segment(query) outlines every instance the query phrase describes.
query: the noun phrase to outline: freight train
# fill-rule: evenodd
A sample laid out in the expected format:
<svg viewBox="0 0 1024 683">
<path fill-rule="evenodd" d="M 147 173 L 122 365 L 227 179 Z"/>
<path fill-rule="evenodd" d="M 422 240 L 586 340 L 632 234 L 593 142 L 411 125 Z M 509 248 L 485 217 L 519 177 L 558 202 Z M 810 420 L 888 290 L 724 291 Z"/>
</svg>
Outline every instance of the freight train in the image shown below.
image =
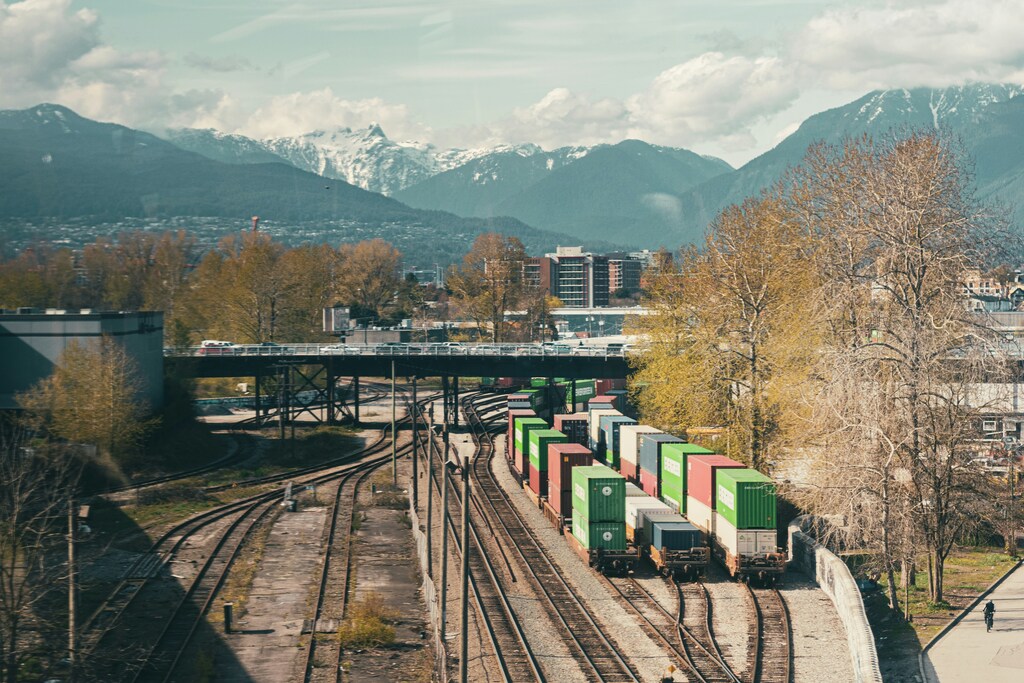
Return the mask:
<svg viewBox="0 0 1024 683">
<path fill-rule="evenodd" d="M 624 394 L 596 395 L 587 402 L 585 411 L 554 415 L 550 422 L 544 405 L 528 393 L 509 396 L 506 452 L 510 469 L 531 499 L 566 538 L 573 551 L 589 564 L 605 574 L 631 572 L 643 558 L 662 574 L 678 578 L 703 576 L 713 555 L 733 577 L 773 584 L 786 570 L 786 557 L 777 546 L 775 487 L 769 479 L 737 462 L 650 426 L 642 425 L 622 413 Z"/>
</svg>

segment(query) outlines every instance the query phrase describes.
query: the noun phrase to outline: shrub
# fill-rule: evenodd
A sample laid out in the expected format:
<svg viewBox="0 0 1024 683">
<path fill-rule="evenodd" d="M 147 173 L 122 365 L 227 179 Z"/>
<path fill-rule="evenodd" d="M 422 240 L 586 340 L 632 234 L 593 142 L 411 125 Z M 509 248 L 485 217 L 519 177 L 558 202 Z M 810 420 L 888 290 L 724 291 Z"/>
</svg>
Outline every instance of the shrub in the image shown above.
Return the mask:
<svg viewBox="0 0 1024 683">
<path fill-rule="evenodd" d="M 349 615 L 338 629 L 339 642 L 343 648 L 378 647 L 391 644 L 395 639 L 395 629 L 391 625 L 397 618 L 397 613 L 385 605 L 382 596 L 376 593 L 372 593 L 349 607 Z"/>
</svg>

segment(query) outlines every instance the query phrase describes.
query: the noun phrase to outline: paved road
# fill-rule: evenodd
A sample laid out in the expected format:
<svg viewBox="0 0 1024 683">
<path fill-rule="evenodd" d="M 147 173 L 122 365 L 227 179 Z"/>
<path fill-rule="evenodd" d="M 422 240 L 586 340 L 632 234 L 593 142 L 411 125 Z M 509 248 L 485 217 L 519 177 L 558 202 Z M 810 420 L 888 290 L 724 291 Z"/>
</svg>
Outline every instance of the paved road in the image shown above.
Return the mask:
<svg viewBox="0 0 1024 683">
<path fill-rule="evenodd" d="M 982 613 L 984 600 L 931 648 L 925 657 L 925 667 L 930 683 L 1021 683 L 1024 679 L 1024 569 L 1019 566 L 989 597 L 997 606 L 993 631 L 986 632 Z"/>
</svg>

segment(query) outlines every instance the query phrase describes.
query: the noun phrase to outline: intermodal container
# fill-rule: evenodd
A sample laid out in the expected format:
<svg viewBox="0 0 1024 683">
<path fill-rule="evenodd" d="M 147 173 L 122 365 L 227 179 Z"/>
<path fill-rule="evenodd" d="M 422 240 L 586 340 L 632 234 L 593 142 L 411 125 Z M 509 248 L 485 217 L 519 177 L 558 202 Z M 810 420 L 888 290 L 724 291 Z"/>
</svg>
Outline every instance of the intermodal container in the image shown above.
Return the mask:
<svg viewBox="0 0 1024 683">
<path fill-rule="evenodd" d="M 529 437 L 529 456 L 530 464 L 540 471 L 547 472 L 547 457 L 548 445 L 552 443 L 566 443 L 568 440 L 565 434 L 553 429 L 531 430 Z"/>
<path fill-rule="evenodd" d="M 615 408 L 624 413 L 631 413 L 628 401 L 628 392 L 624 389 L 613 389 L 606 392 L 606 395 L 611 396 L 615 398 Z"/>
<path fill-rule="evenodd" d="M 638 466 L 639 438 L 641 434 L 663 433 L 656 428 L 646 425 L 635 424 L 621 426 L 619 432 L 619 450 L 620 472 L 630 480 L 636 480 L 638 476 Z"/>
<path fill-rule="evenodd" d="M 661 452 L 664 445 L 670 443 L 683 443 L 682 439 L 669 434 L 645 434 L 640 436 L 640 444 L 638 466 L 641 471 L 646 471 L 651 474 L 657 479 L 660 475 Z"/>
<path fill-rule="evenodd" d="M 601 432 L 601 418 L 606 415 L 622 415 L 618 410 L 606 408 L 589 411 L 589 446 L 594 453 L 596 457 L 602 457 L 603 453 L 602 449 L 604 445 Z"/>
<path fill-rule="evenodd" d="M 590 450 L 577 443 L 551 443 L 548 448 L 548 502 L 557 513 L 564 516 L 570 516 L 572 508 L 572 468 L 593 465 L 593 457 Z"/>
<path fill-rule="evenodd" d="M 738 529 L 720 514 L 715 512 L 715 536 L 719 543 L 733 555 L 745 557 L 768 554 L 777 552 L 777 532 L 774 528 L 770 530 L 752 529 Z"/>
<path fill-rule="evenodd" d="M 626 482 L 625 493 L 626 498 L 638 496 L 647 496 L 647 494 L 638 486 L 630 482 Z"/>
<path fill-rule="evenodd" d="M 617 389 L 623 389 L 627 387 L 624 379 L 601 379 L 595 381 L 595 389 L 598 395 L 603 395 L 612 390 Z"/>
<path fill-rule="evenodd" d="M 587 519 L 574 510 L 572 520 L 573 536 L 580 542 L 585 549 L 602 549 L 612 551 L 624 551 L 626 547 L 625 526 L 623 522 L 595 522 Z"/>
<path fill-rule="evenodd" d="M 653 521 L 649 534 L 652 546 L 661 550 L 689 550 L 705 545 L 704 536 L 696 526 L 686 521 L 675 521 L 658 519 Z"/>
<path fill-rule="evenodd" d="M 684 443 L 667 443 L 662 446 L 660 480 L 661 498 L 684 514 L 686 513 L 686 473 L 687 459 L 689 455 L 711 455 L 713 452 L 694 444 Z"/>
<path fill-rule="evenodd" d="M 652 510 L 669 512 L 673 512 L 670 507 L 663 502 L 646 495 L 642 496 L 627 497 L 625 501 L 625 521 L 628 526 L 635 530 L 638 525 L 638 516 L 641 511 L 646 510 Z"/>
<path fill-rule="evenodd" d="M 531 402 L 527 400 L 509 400 L 507 405 L 509 410 L 517 410 L 528 409 L 532 411 L 533 409 Z"/>
<path fill-rule="evenodd" d="M 530 401 L 530 395 L 522 392 L 516 392 L 508 395 L 507 401 Z"/>
<path fill-rule="evenodd" d="M 572 506 L 574 513 L 578 513 L 592 522 L 623 522 L 625 515 L 625 479 L 613 470 L 602 465 L 588 466 L 572 468 Z"/>
<path fill-rule="evenodd" d="M 599 395 L 590 399 L 587 403 L 587 410 L 589 414 L 596 410 L 600 410 L 615 409 L 615 398 L 610 396 L 603 395 Z"/>
<path fill-rule="evenodd" d="M 531 409 L 516 409 L 514 410 L 509 410 L 508 417 L 508 427 L 506 445 L 506 458 L 512 461 L 515 451 L 515 419 L 521 417 L 536 417 L 536 413 Z"/>
<path fill-rule="evenodd" d="M 646 509 L 640 510 L 637 516 L 637 525 L 634 531 L 634 541 L 638 544 L 651 543 L 651 531 L 653 522 L 661 520 L 665 521 L 680 522 L 686 521 L 683 517 L 667 506 L 663 509 Z"/>
<path fill-rule="evenodd" d="M 635 419 L 622 415 L 606 415 L 601 417 L 600 422 L 605 447 L 604 460 L 607 464 L 615 469 L 618 469 L 619 453 L 619 430 L 622 425 L 627 424 L 636 424 Z"/>
<path fill-rule="evenodd" d="M 715 517 L 714 512 L 711 508 L 701 501 L 691 496 L 687 496 L 685 504 L 686 518 L 710 535 L 714 535 L 715 529 Z"/>
<path fill-rule="evenodd" d="M 588 415 L 585 413 L 574 413 L 572 414 L 559 414 L 554 416 L 554 429 L 560 431 L 566 435 L 570 443 L 577 443 L 585 446 L 589 446 L 588 422 Z"/>
<path fill-rule="evenodd" d="M 640 470 L 639 480 L 642 490 L 648 495 L 656 498 L 660 498 L 660 484 L 659 477 L 655 474 L 644 470 Z"/>
<path fill-rule="evenodd" d="M 723 469 L 716 472 L 717 505 L 716 509 L 730 524 L 738 529 L 775 529 L 777 520 L 776 515 L 776 491 L 774 483 L 766 476 L 753 469 Z"/>
<path fill-rule="evenodd" d="M 596 395 L 595 388 L 595 380 L 577 380 L 575 383 L 575 394 L 571 396 L 574 409 L 582 404 L 586 405 L 588 401 Z M 572 386 L 570 381 L 570 391 Z"/>
<path fill-rule="evenodd" d="M 515 452 L 514 465 L 519 473 L 523 475 L 528 475 L 529 457 L 529 435 L 531 431 L 538 430 L 547 429 L 548 425 L 546 421 L 540 418 L 534 417 L 516 418 Z"/>
<path fill-rule="evenodd" d="M 696 455 L 687 457 L 687 495 L 700 501 L 713 510 L 716 508 L 716 489 L 714 485 L 716 470 L 733 468 L 742 469 L 744 465 L 727 457 L 719 455 Z"/>
</svg>

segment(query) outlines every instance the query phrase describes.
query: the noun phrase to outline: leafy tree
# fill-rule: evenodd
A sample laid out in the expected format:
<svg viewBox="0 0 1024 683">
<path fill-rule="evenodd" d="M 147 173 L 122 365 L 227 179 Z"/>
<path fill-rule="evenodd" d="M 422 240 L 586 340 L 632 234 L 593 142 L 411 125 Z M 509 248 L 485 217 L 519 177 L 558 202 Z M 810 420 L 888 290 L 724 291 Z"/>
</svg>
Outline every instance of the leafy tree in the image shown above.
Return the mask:
<svg viewBox="0 0 1024 683">
<path fill-rule="evenodd" d="M 375 239 L 344 245 L 340 248 L 341 261 L 339 267 L 337 281 L 338 297 L 380 320 L 387 315 L 387 309 L 393 304 L 402 284 L 400 273 L 401 253 L 390 244 L 381 239 Z"/>
<path fill-rule="evenodd" d="M 527 291 L 523 276 L 523 270 L 526 254 L 522 243 L 516 237 L 508 237 L 495 233 L 488 233 L 478 236 L 472 248 L 464 257 L 462 266 L 453 268 L 448 277 L 447 284 L 453 298 L 461 312 L 476 323 L 482 329 L 490 329 L 492 342 L 506 341 L 510 327 L 505 321 L 505 312 L 519 308 Z"/>
<path fill-rule="evenodd" d="M 148 408 L 140 396 L 142 387 L 135 361 L 113 337 L 104 336 L 96 344 L 86 345 L 73 341 L 68 344 L 52 375 L 18 398 L 19 404 L 34 420 L 36 426 L 52 436 L 68 442 L 94 445 L 112 468 L 118 470 L 134 453 L 135 448 L 154 423 L 147 420 Z"/>
</svg>

